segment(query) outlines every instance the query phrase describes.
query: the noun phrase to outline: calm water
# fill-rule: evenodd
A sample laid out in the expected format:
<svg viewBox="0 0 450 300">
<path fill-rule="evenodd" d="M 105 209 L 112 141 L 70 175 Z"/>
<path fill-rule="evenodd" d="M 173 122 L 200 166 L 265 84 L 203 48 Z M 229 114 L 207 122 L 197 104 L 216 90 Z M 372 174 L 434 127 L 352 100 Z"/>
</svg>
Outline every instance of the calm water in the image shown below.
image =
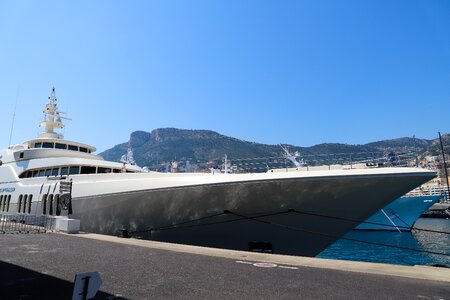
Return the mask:
<svg viewBox="0 0 450 300">
<path fill-rule="evenodd" d="M 447 255 L 439 255 L 373 245 L 340 239 L 322 252 L 318 257 L 325 258 L 350 260 L 361 261 L 386 263 L 408 265 L 420 265 L 441 264 L 450 266 L 450 234 L 434 233 L 420 231 L 410 232 L 388 232 L 382 231 L 378 232 L 362 231 L 352 231 L 344 237 L 354 239 L 399 246 L 442 253 Z M 450 220 L 441 219 L 421 218 L 416 223 L 415 227 L 446 232 L 450 232 Z"/>
</svg>

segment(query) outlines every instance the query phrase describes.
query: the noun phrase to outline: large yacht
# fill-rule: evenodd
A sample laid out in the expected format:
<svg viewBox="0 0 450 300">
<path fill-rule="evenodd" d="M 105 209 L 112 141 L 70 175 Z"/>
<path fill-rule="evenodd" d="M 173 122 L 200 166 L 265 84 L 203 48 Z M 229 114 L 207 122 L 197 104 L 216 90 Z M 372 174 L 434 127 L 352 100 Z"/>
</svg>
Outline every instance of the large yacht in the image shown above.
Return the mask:
<svg viewBox="0 0 450 300">
<path fill-rule="evenodd" d="M 3 150 L 0 155 L 0 213 L 24 216 L 57 215 L 71 213 L 71 217 L 81 220 L 81 231 L 115 235 L 122 228 L 154 240 L 242 250 L 259 250 L 294 255 L 314 256 L 358 224 L 351 220 L 363 220 L 407 192 L 435 177 L 435 172 L 416 168 L 376 168 L 242 174 L 170 173 L 146 172 L 134 165 L 108 161 L 95 154 L 96 149 L 89 145 L 68 140 L 54 130 L 64 128 L 54 89 L 44 109 L 45 120 L 39 124 L 44 130 L 37 138 Z M 67 185 L 70 181 L 70 206 L 66 203 L 67 197 L 60 197 Z M 70 207 L 68 212 L 61 208 Z"/>
</svg>

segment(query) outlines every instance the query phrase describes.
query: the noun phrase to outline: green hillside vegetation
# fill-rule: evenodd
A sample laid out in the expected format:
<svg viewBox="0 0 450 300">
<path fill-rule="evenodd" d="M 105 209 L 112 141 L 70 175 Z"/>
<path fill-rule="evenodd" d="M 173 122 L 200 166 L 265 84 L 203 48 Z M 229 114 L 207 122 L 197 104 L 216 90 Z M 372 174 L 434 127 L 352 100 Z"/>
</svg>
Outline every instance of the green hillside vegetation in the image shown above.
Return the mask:
<svg viewBox="0 0 450 300">
<path fill-rule="evenodd" d="M 125 154 L 129 145 L 133 150 L 136 163 L 141 166 L 147 166 L 152 170 L 163 170 L 173 160 L 178 160 L 183 167 L 187 163 L 203 169 L 220 165 L 223 157 L 227 155 L 229 160 L 235 165 L 239 165 L 242 170 L 263 171 L 269 168 L 292 166 L 284 157 L 282 149 L 277 145 L 270 145 L 246 141 L 222 135 L 216 132 L 208 130 L 193 130 L 170 128 L 160 128 L 150 132 L 136 131 L 131 134 L 129 142 L 123 143 L 101 153 L 106 160 L 117 161 Z M 388 152 L 404 153 L 415 149 L 419 154 L 427 152 L 436 153 L 439 149 L 439 142 L 435 140 L 404 138 L 395 139 L 370 143 L 363 145 L 355 145 L 335 143 L 325 143 L 308 147 L 303 147 L 287 145 L 291 153 L 298 151 L 303 159 L 310 165 L 338 163 L 346 163 L 350 161 L 360 161 L 383 156 Z M 445 141 L 450 145 L 450 136 L 445 134 Z"/>
</svg>

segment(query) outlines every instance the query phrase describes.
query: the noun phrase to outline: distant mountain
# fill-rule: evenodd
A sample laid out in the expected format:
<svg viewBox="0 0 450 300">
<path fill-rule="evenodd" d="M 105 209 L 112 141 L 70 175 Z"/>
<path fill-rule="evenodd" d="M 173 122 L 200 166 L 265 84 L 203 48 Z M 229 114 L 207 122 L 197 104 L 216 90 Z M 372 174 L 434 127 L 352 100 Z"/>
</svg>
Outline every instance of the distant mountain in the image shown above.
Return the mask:
<svg viewBox="0 0 450 300">
<path fill-rule="evenodd" d="M 426 150 L 426 154 L 433 155 L 433 156 L 440 155 L 442 154 L 439 138 L 432 140 L 429 146 Z M 450 134 L 442 134 L 442 140 L 444 148 L 444 150 L 446 154 L 450 154 Z"/>
<path fill-rule="evenodd" d="M 244 141 L 234 138 L 225 136 L 215 132 L 207 130 L 191 130 L 171 128 L 154 129 L 151 133 L 140 131 L 133 132 L 130 137 L 130 142 L 117 145 L 112 148 L 99 154 L 108 160 L 118 161 L 126 151 L 129 144 L 132 148 L 134 153 L 134 158 L 137 164 L 143 166 L 154 166 L 169 162 L 174 159 L 181 161 L 204 162 L 220 159 L 226 154 L 230 157 L 244 159 L 258 157 L 265 157 L 280 156 L 280 149 L 278 146 L 262 144 Z"/>
<path fill-rule="evenodd" d="M 162 170 L 168 167 L 168 163 L 175 159 L 182 163 L 182 167 L 192 166 L 204 168 L 220 164 L 225 154 L 235 164 L 239 165 L 242 170 L 264 170 L 268 167 L 283 167 L 289 164 L 283 157 L 283 150 L 277 145 L 270 145 L 245 141 L 222 135 L 216 132 L 208 130 L 193 130 L 170 128 L 160 128 L 150 132 L 138 131 L 132 133 L 129 142 L 123 143 L 101 153 L 106 160 L 117 161 L 125 154 L 129 145 L 133 149 L 135 162 L 141 166 L 147 166 L 153 170 Z M 435 141 L 423 139 L 401 138 L 375 142 L 363 145 L 355 145 L 335 143 L 326 143 L 308 147 L 303 147 L 287 145 L 291 153 L 298 151 L 303 159 L 310 165 L 326 163 L 342 163 L 344 156 L 353 160 L 361 160 L 382 156 L 385 151 L 398 152 L 406 152 L 416 149 L 417 153 L 422 153 L 431 149 L 435 151 L 436 145 Z"/>
<path fill-rule="evenodd" d="M 410 150 L 414 151 L 415 148 L 419 152 L 423 152 L 427 150 L 430 145 L 432 144 L 433 140 L 421 139 L 408 137 L 401 138 L 379 141 L 366 144 L 366 146 L 375 148 L 384 151 L 388 149 L 397 150 L 395 151 L 404 150 Z"/>
</svg>

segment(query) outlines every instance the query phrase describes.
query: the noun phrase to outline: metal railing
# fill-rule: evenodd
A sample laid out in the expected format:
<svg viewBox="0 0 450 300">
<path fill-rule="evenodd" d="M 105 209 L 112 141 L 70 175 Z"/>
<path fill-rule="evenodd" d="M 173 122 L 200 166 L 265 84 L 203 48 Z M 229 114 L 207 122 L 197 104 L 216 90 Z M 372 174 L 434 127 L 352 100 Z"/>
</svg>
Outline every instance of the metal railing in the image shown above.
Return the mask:
<svg viewBox="0 0 450 300">
<path fill-rule="evenodd" d="M 8 214 L 0 215 L 0 233 L 6 234 L 7 233 L 44 233 L 48 231 L 55 231 L 55 218 L 44 216 L 22 215 L 18 214 L 16 215 Z"/>
</svg>

